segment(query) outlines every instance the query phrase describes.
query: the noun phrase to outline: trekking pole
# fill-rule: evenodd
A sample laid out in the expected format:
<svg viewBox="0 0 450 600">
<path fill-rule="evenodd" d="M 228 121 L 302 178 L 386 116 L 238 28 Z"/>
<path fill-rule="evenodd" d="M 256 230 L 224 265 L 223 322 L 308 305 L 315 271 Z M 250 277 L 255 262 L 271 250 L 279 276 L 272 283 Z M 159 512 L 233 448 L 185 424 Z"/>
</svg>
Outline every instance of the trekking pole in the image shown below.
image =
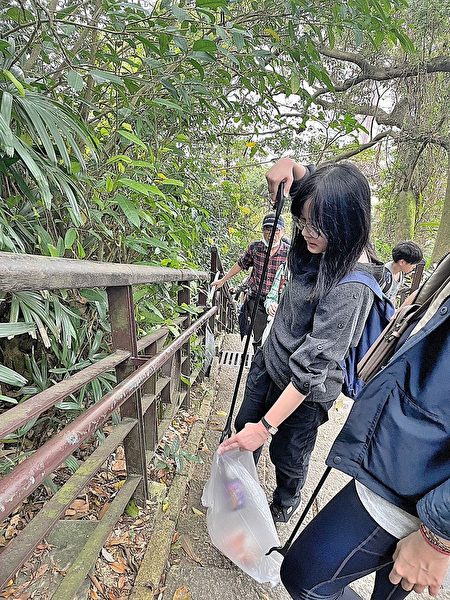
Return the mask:
<svg viewBox="0 0 450 600">
<path fill-rule="evenodd" d="M 275 546 L 269 549 L 266 555 L 270 555 L 272 552 L 276 551 L 280 553 L 284 557 L 285 557 L 297 534 L 299 529 L 307 515 L 308 512 L 331 471 L 331 467 L 328 466 L 322 476 L 319 482 L 316 487 L 313 491 L 311 496 L 290 536 L 284 545 L 279 547 Z"/>
<path fill-rule="evenodd" d="M 226 439 L 231 436 L 232 430 L 232 419 L 237 399 L 243 372 L 250 342 L 251 335 L 258 308 L 259 302 L 261 296 L 265 278 L 268 268 L 271 252 L 279 218 L 284 204 L 284 184 L 282 181 L 278 188 L 275 203 L 275 218 L 274 223 L 266 252 L 263 268 L 256 295 L 250 321 L 247 327 L 246 336 L 246 340 L 240 363 L 238 375 L 236 381 L 230 409 L 224 429 L 221 435 L 220 444 Z"/>
</svg>

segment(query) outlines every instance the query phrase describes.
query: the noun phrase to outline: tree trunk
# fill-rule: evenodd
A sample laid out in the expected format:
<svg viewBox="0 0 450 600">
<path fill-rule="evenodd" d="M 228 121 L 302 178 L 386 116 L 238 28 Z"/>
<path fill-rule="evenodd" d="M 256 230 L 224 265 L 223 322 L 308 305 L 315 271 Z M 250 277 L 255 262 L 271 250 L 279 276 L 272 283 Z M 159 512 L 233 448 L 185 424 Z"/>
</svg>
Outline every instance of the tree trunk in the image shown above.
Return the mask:
<svg viewBox="0 0 450 600">
<path fill-rule="evenodd" d="M 401 174 L 400 179 L 401 182 L 399 186 L 400 190 L 396 199 L 395 223 L 394 224 L 393 238 L 394 244 L 409 239 L 413 239 L 415 234 L 415 229 L 417 205 L 417 200 L 412 183 L 414 172 L 419 158 L 425 147 L 424 143 L 418 148 L 416 144 L 404 143 L 398 144 L 399 166 Z"/>
<path fill-rule="evenodd" d="M 442 258 L 450 249 L 450 148 L 447 153 L 448 155 L 447 184 L 446 191 L 441 219 L 434 247 L 432 255 L 432 262 L 436 262 Z"/>
<path fill-rule="evenodd" d="M 396 244 L 402 241 L 414 238 L 416 206 L 416 199 L 412 190 L 401 190 L 397 198 L 396 222 L 394 236 L 394 243 Z"/>
</svg>

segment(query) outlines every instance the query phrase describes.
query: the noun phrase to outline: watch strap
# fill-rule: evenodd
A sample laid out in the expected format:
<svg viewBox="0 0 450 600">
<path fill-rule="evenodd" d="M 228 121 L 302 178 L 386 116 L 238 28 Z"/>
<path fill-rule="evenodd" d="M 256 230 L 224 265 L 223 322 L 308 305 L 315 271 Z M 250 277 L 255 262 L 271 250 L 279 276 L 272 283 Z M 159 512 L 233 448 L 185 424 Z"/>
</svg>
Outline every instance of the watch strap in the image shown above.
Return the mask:
<svg viewBox="0 0 450 600">
<path fill-rule="evenodd" d="M 271 435 L 275 435 L 277 433 L 278 429 L 277 427 L 270 425 L 270 424 L 263 416 L 261 419 L 261 422 L 266 429 Z"/>
</svg>

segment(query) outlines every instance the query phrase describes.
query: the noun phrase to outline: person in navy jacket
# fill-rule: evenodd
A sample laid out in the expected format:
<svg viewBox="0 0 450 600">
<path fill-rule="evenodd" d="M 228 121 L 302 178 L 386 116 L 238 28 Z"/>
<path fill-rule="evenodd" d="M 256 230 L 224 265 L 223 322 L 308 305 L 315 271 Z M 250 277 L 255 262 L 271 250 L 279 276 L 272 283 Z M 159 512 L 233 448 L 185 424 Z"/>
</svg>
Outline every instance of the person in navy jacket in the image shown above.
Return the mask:
<svg viewBox="0 0 450 600">
<path fill-rule="evenodd" d="M 353 480 L 332 499 L 301 533 L 285 557 L 281 571 L 282 580 L 292 598 L 304 600 L 338 599 L 351 600 L 359 597 L 347 584 L 372 572 L 376 572 L 372 600 L 402 600 L 412 591 L 420 593 L 426 590 L 435 597 L 442 587 L 450 587 L 449 567 L 450 557 L 450 366 L 450 261 L 448 256 L 443 264 L 448 271 L 439 295 L 424 314 L 413 323 L 397 345 L 396 352 L 386 366 L 367 384 L 358 397 L 344 426 L 329 454 L 327 464 L 350 475 Z"/>
</svg>

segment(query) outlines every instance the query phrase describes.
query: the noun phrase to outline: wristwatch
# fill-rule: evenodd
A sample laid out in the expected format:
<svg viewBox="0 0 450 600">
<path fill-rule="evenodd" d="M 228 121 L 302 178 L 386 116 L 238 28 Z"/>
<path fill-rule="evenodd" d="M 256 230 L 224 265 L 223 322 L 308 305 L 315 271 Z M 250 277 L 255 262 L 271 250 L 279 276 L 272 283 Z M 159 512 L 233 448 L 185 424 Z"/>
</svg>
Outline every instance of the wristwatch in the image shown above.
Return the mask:
<svg viewBox="0 0 450 600">
<path fill-rule="evenodd" d="M 278 428 L 274 426 L 270 425 L 270 424 L 263 416 L 261 419 L 261 422 L 266 429 L 271 435 L 275 435 L 278 431 Z"/>
</svg>

